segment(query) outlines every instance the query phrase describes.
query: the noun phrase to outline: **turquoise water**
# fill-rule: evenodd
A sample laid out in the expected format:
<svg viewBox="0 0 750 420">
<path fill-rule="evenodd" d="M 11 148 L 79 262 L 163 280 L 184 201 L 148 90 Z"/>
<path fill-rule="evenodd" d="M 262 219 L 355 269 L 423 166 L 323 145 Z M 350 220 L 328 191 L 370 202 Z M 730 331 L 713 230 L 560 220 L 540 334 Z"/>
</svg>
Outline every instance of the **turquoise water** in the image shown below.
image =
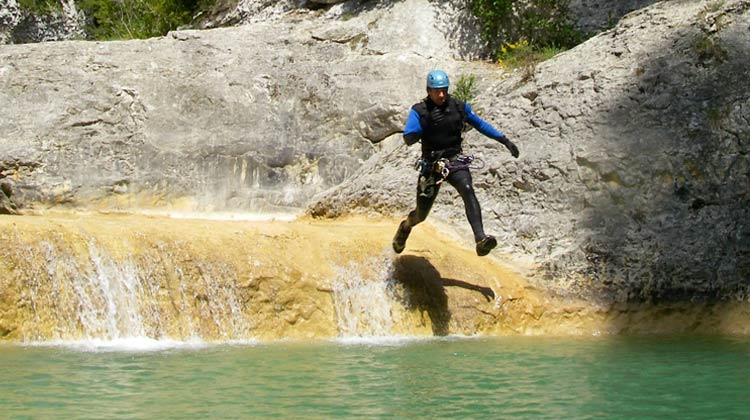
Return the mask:
<svg viewBox="0 0 750 420">
<path fill-rule="evenodd" d="M 0 345 L 0 418 L 173 419 L 196 418 L 399 418 L 450 419 L 549 418 L 626 418 L 725 419 L 750 418 L 750 338 L 641 337 L 553 338 L 514 337 L 510 338 L 455 338 L 420 340 L 205 345 L 187 343 L 149 347 L 78 345 L 34 346 Z"/>
</svg>

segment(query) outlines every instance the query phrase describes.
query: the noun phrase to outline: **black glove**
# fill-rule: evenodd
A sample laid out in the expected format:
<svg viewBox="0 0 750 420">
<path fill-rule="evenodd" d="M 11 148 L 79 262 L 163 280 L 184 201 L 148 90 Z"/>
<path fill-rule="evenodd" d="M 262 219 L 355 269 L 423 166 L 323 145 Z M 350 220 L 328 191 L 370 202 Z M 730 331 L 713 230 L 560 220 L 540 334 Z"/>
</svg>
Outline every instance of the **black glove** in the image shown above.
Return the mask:
<svg viewBox="0 0 750 420">
<path fill-rule="evenodd" d="M 497 139 L 497 140 L 505 146 L 509 150 L 511 154 L 514 158 L 518 158 L 519 156 L 519 150 L 516 145 L 512 142 L 507 138 L 507 137 L 503 136 Z"/>
</svg>

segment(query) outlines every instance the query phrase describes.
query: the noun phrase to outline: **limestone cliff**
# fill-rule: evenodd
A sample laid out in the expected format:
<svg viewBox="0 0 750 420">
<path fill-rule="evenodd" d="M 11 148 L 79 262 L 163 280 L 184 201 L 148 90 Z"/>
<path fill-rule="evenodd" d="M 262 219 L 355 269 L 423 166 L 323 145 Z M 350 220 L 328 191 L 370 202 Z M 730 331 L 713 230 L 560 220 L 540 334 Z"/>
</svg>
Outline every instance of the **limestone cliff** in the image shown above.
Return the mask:
<svg viewBox="0 0 750 420">
<path fill-rule="evenodd" d="M 11 45 L 0 47 L 0 102 L 5 110 L 0 123 L 0 170 L 6 182 L 13 182 L 14 200 L 24 206 L 55 205 L 137 208 L 172 205 L 186 201 L 203 210 L 303 207 L 314 194 L 340 183 L 378 150 L 377 143 L 400 130 L 400 117 L 409 100 L 403 90 L 419 91 L 421 74 L 439 63 L 453 69 L 459 64 L 449 58 L 450 46 L 429 20 L 408 30 L 418 38 L 405 39 L 407 5 L 394 5 L 394 11 L 363 11 L 357 18 L 345 19 L 335 13 L 323 15 L 313 12 L 291 14 L 279 21 L 218 30 L 175 32 L 164 38 L 122 42 L 62 42 L 53 44 Z M 434 9 L 425 1 L 413 1 L 409 11 L 430 17 Z"/>
<path fill-rule="evenodd" d="M 627 15 L 617 26 L 533 69 L 525 69 L 485 87 L 474 103 L 483 117 L 507 133 L 521 148 L 521 158 L 514 161 L 503 147 L 473 132 L 466 137 L 467 151 L 479 154 L 486 166 L 473 174 L 489 231 L 498 234 L 502 244 L 514 252 L 531 254 L 538 265 L 538 281 L 563 291 L 595 291 L 598 296 L 619 300 L 674 300 L 700 298 L 745 298 L 750 285 L 750 163 L 747 156 L 750 145 L 750 86 L 747 82 L 750 57 L 750 1 L 718 2 L 663 2 Z M 407 212 L 411 207 L 415 175 L 410 169 L 417 152 L 402 146 L 370 163 L 369 168 L 314 204 L 312 214 L 334 215 L 349 211 Z M 446 191 L 433 210 L 432 217 L 445 219 L 468 230 L 458 196 Z"/>
<path fill-rule="evenodd" d="M 327 8 L 342 11 L 349 16 L 357 14 L 363 10 L 387 9 L 394 4 L 395 0 L 308 0 L 218 0 L 194 17 L 190 29 L 206 29 L 250 24 L 280 19 L 288 12 L 296 10 L 316 10 Z M 54 41 L 86 38 L 85 21 L 87 17 L 77 9 L 75 0 L 60 1 L 61 9 L 42 13 L 23 8 L 16 0 L 0 0 L 0 44 Z M 594 33 L 612 26 L 626 13 L 652 4 L 656 0 L 571 0 L 569 4 L 569 16 L 582 31 Z M 474 19 L 469 11 L 471 0 L 432 0 L 442 25 L 446 26 L 446 35 L 452 40 L 454 51 L 473 54 L 489 53 L 472 45 L 478 41 L 474 25 Z"/>
<path fill-rule="evenodd" d="M 163 38 L 121 42 L 69 42 L 0 46 L 0 211 L 9 212 L 50 207 L 98 208 L 126 210 L 172 207 L 195 210 L 260 210 L 309 207 L 312 214 L 334 216 L 352 212 L 403 215 L 412 205 L 415 176 L 411 169 L 417 150 L 402 147 L 399 133 L 408 107 L 424 95 L 423 76 L 430 68 L 443 67 L 455 78 L 462 73 L 476 75 L 478 95 L 473 104 L 483 117 L 505 132 L 521 146 L 521 159 L 513 160 L 502 147 L 471 131 L 467 136 L 468 151 L 477 153 L 486 164 L 473 175 L 489 232 L 496 232 L 509 255 L 534 262 L 531 273 L 539 284 L 565 292 L 586 292 L 617 300 L 663 300 L 746 296 L 748 287 L 750 235 L 748 213 L 748 66 L 750 11 L 749 0 L 661 2 L 626 15 L 616 26 L 550 61 L 509 75 L 492 64 L 460 60 L 472 51 L 457 51 L 456 35 L 436 2 L 408 0 L 379 8 L 348 8 L 346 3 L 321 10 L 301 10 L 236 28 L 174 32 Z M 446 187 L 431 216 L 466 234 L 468 228 L 455 195 Z"/>
</svg>

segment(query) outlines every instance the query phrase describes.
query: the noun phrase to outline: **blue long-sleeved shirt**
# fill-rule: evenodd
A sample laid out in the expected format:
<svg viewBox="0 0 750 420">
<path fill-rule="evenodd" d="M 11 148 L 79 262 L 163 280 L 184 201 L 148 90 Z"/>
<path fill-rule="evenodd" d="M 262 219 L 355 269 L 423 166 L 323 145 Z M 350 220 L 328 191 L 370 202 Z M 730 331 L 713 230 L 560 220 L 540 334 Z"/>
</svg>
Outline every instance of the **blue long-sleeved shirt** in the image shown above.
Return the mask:
<svg viewBox="0 0 750 420">
<path fill-rule="evenodd" d="M 464 109 L 466 116 L 466 121 L 481 133 L 486 136 L 493 139 L 497 139 L 504 136 L 504 133 L 496 129 L 490 124 L 482 119 L 474 113 L 468 103 L 464 103 Z M 412 138 L 417 138 L 412 142 L 407 142 L 407 144 L 412 144 L 421 138 L 422 129 L 419 115 L 412 107 L 409 112 L 403 132 L 405 138 L 409 135 L 413 135 Z"/>
</svg>

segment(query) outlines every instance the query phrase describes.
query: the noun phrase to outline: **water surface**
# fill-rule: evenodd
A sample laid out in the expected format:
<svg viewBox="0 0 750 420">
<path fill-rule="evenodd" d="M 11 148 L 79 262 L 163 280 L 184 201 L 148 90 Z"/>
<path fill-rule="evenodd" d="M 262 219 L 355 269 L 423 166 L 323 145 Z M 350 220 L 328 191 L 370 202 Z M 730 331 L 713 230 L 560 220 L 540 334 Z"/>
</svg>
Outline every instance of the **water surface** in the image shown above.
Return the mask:
<svg viewBox="0 0 750 420">
<path fill-rule="evenodd" d="M 228 418 L 535 418 L 747 418 L 750 414 L 750 338 L 644 337 L 547 338 L 513 337 L 507 338 L 387 339 L 302 343 L 237 343 L 233 344 L 177 343 L 60 343 L 53 345 L 1 345 L 0 355 L 3 377 L 0 383 L 0 405 L 3 418 L 135 418 L 139 419 Z"/>
</svg>

